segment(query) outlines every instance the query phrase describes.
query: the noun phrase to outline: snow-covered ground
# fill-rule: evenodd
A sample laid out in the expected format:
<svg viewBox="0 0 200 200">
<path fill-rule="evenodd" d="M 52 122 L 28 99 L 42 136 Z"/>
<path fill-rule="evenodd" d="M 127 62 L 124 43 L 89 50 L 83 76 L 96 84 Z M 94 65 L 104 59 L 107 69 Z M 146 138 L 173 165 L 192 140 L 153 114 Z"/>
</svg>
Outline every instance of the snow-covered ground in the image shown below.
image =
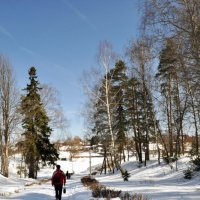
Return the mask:
<svg viewBox="0 0 200 200">
<path fill-rule="evenodd" d="M 178 161 L 178 171 L 175 170 L 175 165 L 172 170 L 169 165 L 162 164 L 158 166 L 156 159 L 149 161 L 147 167 L 139 167 L 134 158 L 130 161 L 123 164 L 123 168 L 127 169 L 132 174 L 128 181 L 124 182 L 121 177 L 120 173 L 116 172 L 115 174 L 99 175 L 95 175 L 95 178 L 103 185 L 119 190 L 126 191 L 130 193 L 140 193 L 149 197 L 149 199 L 156 200 L 181 200 L 200 199 L 200 183 L 199 179 L 200 175 L 196 175 L 192 180 L 187 180 L 183 178 L 183 170 L 187 167 L 185 163 L 188 163 L 188 158 L 183 158 Z M 47 200 L 54 199 L 54 189 L 49 181 L 42 183 L 38 183 L 43 179 L 50 179 L 54 169 L 50 168 L 42 168 L 38 174 L 38 180 L 34 180 L 19 178 L 12 176 L 14 178 L 6 178 L 0 175 L 0 199 L 4 200 L 8 199 L 19 200 Z M 74 171 L 75 173 L 67 183 L 66 194 L 63 194 L 63 200 L 84 200 L 95 199 L 91 197 L 91 191 L 82 185 L 80 181 L 81 177 L 89 173 L 89 158 L 79 158 L 72 162 L 66 161 L 58 161 L 63 171 Z M 92 158 L 92 166 L 96 166 L 102 162 L 102 158 Z M 29 186 L 33 181 L 36 184 Z M 12 164 L 13 168 L 14 164 Z"/>
</svg>

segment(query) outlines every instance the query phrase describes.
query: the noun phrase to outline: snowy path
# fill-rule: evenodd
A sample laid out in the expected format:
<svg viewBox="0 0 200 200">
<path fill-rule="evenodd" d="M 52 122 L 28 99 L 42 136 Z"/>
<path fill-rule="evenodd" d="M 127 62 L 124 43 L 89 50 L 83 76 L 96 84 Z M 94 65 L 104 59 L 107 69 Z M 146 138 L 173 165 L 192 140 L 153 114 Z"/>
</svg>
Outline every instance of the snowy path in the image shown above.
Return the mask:
<svg viewBox="0 0 200 200">
<path fill-rule="evenodd" d="M 1 197 L 0 196 L 1 200 L 9 200 L 7 199 L 14 200 L 53 200 L 55 199 L 54 195 L 55 196 L 54 188 L 52 187 L 50 182 L 46 182 L 48 183 L 43 183 L 40 185 L 34 185 L 25 187 L 24 190 L 7 197 Z M 67 180 L 66 189 L 66 194 L 63 194 L 62 200 L 75 200 L 90 199 L 91 193 L 90 195 L 90 191 L 86 190 L 88 189 L 84 187 L 83 186 L 80 181 L 81 176 L 79 175 L 74 175 L 71 180 Z"/>
<path fill-rule="evenodd" d="M 182 182 L 171 183 L 169 182 L 163 182 L 147 180 L 147 177 L 144 176 L 137 179 L 133 180 L 126 182 L 121 181 L 120 175 L 115 175 L 113 176 L 105 176 L 98 179 L 103 183 L 108 186 L 113 187 L 117 190 L 118 189 L 125 191 L 129 191 L 131 193 L 140 193 L 148 195 L 152 200 L 170 200 L 200 200 L 200 186 L 194 185 L 191 189 L 191 186 L 189 187 Z M 26 187 L 19 193 L 14 193 L 13 195 L 6 197 L 0 197 L 1 200 L 55 200 L 54 193 L 54 189 L 49 182 L 39 185 L 35 185 Z M 91 192 L 81 184 L 80 179 L 83 175 L 84 174 L 71 176 L 73 179 L 67 180 L 66 189 L 66 194 L 63 194 L 62 200 L 87 200 L 91 199 Z"/>
</svg>

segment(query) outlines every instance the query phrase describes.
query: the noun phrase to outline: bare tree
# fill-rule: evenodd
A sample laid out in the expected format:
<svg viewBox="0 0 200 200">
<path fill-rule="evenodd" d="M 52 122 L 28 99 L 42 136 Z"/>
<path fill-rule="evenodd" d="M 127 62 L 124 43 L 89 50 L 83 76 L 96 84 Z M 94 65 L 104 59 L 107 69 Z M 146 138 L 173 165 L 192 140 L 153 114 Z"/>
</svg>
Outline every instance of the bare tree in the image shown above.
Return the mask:
<svg viewBox="0 0 200 200">
<path fill-rule="evenodd" d="M 61 105 L 58 96 L 59 98 L 59 93 L 53 86 L 46 84 L 42 84 L 41 87 L 42 88 L 40 92 L 42 102 L 44 106 L 48 116 L 50 120 L 50 124 L 52 128 L 54 128 L 57 132 L 60 131 L 61 133 L 61 135 L 59 139 L 65 139 L 68 137 L 67 130 L 68 126 L 69 128 L 69 122 L 64 114 L 63 109 Z M 58 136 L 57 133 L 56 135 Z"/>
<path fill-rule="evenodd" d="M 9 173 L 9 152 L 11 147 L 10 138 L 11 140 L 11 135 L 15 129 L 16 128 L 19 117 L 17 113 L 17 108 L 19 101 L 19 95 L 17 92 L 16 85 L 13 73 L 12 68 L 7 58 L 1 55 L 0 58 L 0 134 L 1 156 L 1 171 L 4 176 L 8 177 Z"/>
</svg>

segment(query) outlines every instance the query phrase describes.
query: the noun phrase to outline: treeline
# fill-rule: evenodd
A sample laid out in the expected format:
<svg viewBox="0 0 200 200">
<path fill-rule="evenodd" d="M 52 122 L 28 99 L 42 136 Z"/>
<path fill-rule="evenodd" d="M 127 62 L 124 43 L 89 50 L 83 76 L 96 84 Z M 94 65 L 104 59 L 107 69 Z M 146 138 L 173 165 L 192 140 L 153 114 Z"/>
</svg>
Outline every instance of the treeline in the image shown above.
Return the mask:
<svg viewBox="0 0 200 200">
<path fill-rule="evenodd" d="M 62 110 L 55 95 L 56 90 L 49 85 L 41 85 L 37 79 L 37 75 L 35 66 L 30 68 L 27 75 L 27 86 L 21 91 L 17 86 L 12 67 L 8 59 L 4 56 L 0 56 L 0 165 L 1 174 L 7 177 L 9 176 L 9 158 L 14 153 L 21 153 L 21 161 L 23 164 L 23 170 L 27 172 L 29 178 L 37 178 L 37 173 L 41 165 L 54 165 L 56 160 L 58 159 L 58 154 L 57 150 L 51 142 L 50 138 L 52 134 L 52 128 L 57 129 L 59 127 L 63 128 L 66 124 Z"/>
<path fill-rule="evenodd" d="M 104 169 L 112 163 L 112 168 L 120 168 L 120 162 L 125 159 L 125 151 L 135 151 L 139 162 L 146 164 L 149 159 L 149 144 L 152 142 L 157 144 L 158 155 L 160 156 L 160 150 L 158 144 L 162 144 L 163 148 L 162 155 L 168 158 L 177 158 L 186 151 L 184 149 L 185 135 L 189 134 L 193 135 L 192 149 L 191 154 L 198 157 L 199 153 L 200 104 L 200 34 L 200 1 L 196 0 L 144 0 L 141 4 L 142 15 L 141 20 L 140 36 L 136 40 L 132 40 L 127 46 L 123 59 L 113 53 L 112 47 L 110 43 L 106 41 L 102 42 L 99 47 L 98 59 L 101 69 L 94 69 L 88 73 L 84 74 L 84 88 L 88 97 L 85 116 L 88 133 L 87 138 L 91 141 L 91 145 L 101 143 L 104 151 Z M 120 169 L 123 174 L 124 169 Z"/>
</svg>

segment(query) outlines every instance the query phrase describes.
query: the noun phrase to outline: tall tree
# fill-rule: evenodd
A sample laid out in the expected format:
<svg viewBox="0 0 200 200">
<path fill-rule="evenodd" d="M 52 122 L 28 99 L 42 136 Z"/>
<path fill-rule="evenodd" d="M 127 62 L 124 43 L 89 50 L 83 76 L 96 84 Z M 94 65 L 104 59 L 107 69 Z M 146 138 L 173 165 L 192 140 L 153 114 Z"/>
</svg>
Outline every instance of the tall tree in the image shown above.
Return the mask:
<svg viewBox="0 0 200 200">
<path fill-rule="evenodd" d="M 9 173 L 9 153 L 11 146 L 11 135 L 14 131 L 18 124 L 19 117 L 17 111 L 17 107 L 19 103 L 19 93 L 17 92 L 15 79 L 14 77 L 12 68 L 7 58 L 3 56 L 0 56 L 0 132 L 1 164 L 1 172 L 4 176 L 8 177 Z"/>
<path fill-rule="evenodd" d="M 142 87 L 141 89 L 142 93 L 141 93 L 143 101 L 142 111 L 143 125 L 143 130 L 145 133 L 145 141 L 144 145 L 145 155 L 145 164 L 146 166 L 146 161 L 149 160 L 149 142 L 150 134 L 148 126 L 148 120 L 149 104 L 150 106 L 149 99 L 150 101 L 152 95 L 150 91 L 151 91 L 152 85 L 151 77 L 152 69 L 151 71 L 152 63 L 152 42 L 149 38 L 142 36 L 142 37 L 137 40 L 138 41 L 133 41 L 130 45 L 127 52 L 131 62 L 132 62 L 132 69 L 131 67 L 132 72 L 137 79 L 140 83 Z"/>
<path fill-rule="evenodd" d="M 112 50 L 112 47 L 110 43 L 106 41 L 100 43 L 98 55 L 98 59 L 100 67 L 100 73 L 97 74 L 100 76 L 94 76 L 90 78 L 85 87 L 87 91 L 87 95 L 95 97 L 90 99 L 90 105 L 92 105 L 94 109 L 91 111 L 89 116 L 94 116 L 91 121 L 93 126 L 92 129 L 94 134 L 95 132 L 100 137 L 105 138 L 105 141 L 109 143 L 109 145 L 106 143 L 105 147 L 108 148 L 111 155 L 111 157 L 116 168 L 120 169 L 121 173 L 125 173 L 120 164 L 119 160 L 116 143 L 116 133 L 114 130 L 113 118 L 114 116 L 113 110 L 117 103 L 113 101 L 117 98 L 113 98 L 117 94 L 113 94 L 112 85 L 113 73 L 112 68 L 116 61 L 116 57 Z M 89 83 L 91 83 L 94 78 L 95 77 L 95 80 L 91 87 L 88 87 Z M 91 119 L 91 117 L 88 118 Z M 102 127 L 101 125 L 102 122 Z"/>
<path fill-rule="evenodd" d="M 114 104 L 113 109 L 113 129 L 116 134 L 116 145 L 118 146 L 118 150 L 120 158 L 120 163 L 122 159 L 122 155 L 123 153 L 123 158 L 125 162 L 125 155 L 124 151 L 126 144 L 127 121 L 126 119 L 125 102 L 124 103 L 125 97 L 124 97 L 127 81 L 126 71 L 126 66 L 124 62 L 120 60 L 116 62 L 115 67 L 111 70 L 110 74 L 112 74 L 111 84 L 112 96 Z"/>
<path fill-rule="evenodd" d="M 156 75 L 157 79 L 158 77 L 160 81 L 161 90 L 161 94 L 163 94 L 166 104 L 167 124 L 169 136 L 169 148 L 170 156 L 173 156 L 173 130 L 174 129 L 173 126 L 174 122 L 173 121 L 173 114 L 172 107 L 173 101 L 172 103 L 173 97 L 173 81 L 175 77 L 176 70 L 176 66 L 177 60 L 175 53 L 173 42 L 172 40 L 167 40 L 167 42 L 166 46 L 162 51 L 160 57 L 160 61 L 158 69 L 158 73 Z"/>
<path fill-rule="evenodd" d="M 156 76 L 160 84 L 161 94 L 163 97 L 165 104 L 165 109 L 167 117 L 167 124 L 169 136 L 169 148 L 170 156 L 172 156 L 174 151 L 173 143 L 176 142 L 176 154 L 180 155 L 181 149 L 184 150 L 183 143 L 183 122 L 185 113 L 187 106 L 187 96 L 181 94 L 181 91 L 183 91 L 183 88 L 181 88 L 180 75 L 181 77 L 180 69 L 180 65 L 178 55 L 175 42 L 171 38 L 167 38 L 165 46 L 161 52 L 160 56 L 160 60 Z M 182 140 L 182 145 L 180 144 Z"/>
<path fill-rule="evenodd" d="M 26 164 L 27 164 L 29 172 L 29 178 L 37 178 L 37 172 L 39 169 L 39 162 L 41 161 L 44 165 L 49 164 L 54 165 L 58 157 L 57 151 L 54 147 L 54 145 L 50 143 L 50 137 L 52 130 L 48 125 L 49 119 L 44 108 L 43 104 L 41 103 L 41 99 L 38 91 L 42 89 L 39 87 L 39 83 L 37 80 L 36 71 L 35 67 L 31 67 L 29 71 L 29 78 L 30 82 L 25 89 L 26 95 L 22 96 L 20 110 L 23 118 L 22 123 L 24 130 L 23 137 L 24 135 L 24 140 L 22 141 L 22 145 Z"/>
<path fill-rule="evenodd" d="M 125 100 L 126 112 L 126 116 L 128 123 L 128 128 L 133 131 L 133 138 L 135 145 L 136 154 L 139 161 L 141 164 L 143 161 L 142 156 L 142 152 L 143 136 L 144 138 L 142 131 L 142 124 L 140 116 L 141 104 L 141 85 L 137 79 L 133 77 L 130 77 L 127 82 L 127 86 L 125 92 Z"/>
<path fill-rule="evenodd" d="M 196 155 L 200 154 L 199 153 L 199 141 L 198 141 L 200 118 L 200 106 L 198 98 L 200 87 L 199 81 L 200 77 L 200 14 L 200 1 L 198 0 L 145 0 L 144 8 L 143 23 L 147 34 L 151 35 L 155 42 L 157 49 L 159 49 L 164 40 L 167 38 L 172 38 L 176 41 L 178 49 L 179 55 L 179 61 L 181 64 L 182 77 L 179 73 L 180 80 L 185 83 L 185 90 L 188 96 L 188 101 L 190 108 L 190 118 L 194 118 L 190 121 L 193 121 L 192 125 L 195 131 Z"/>
<path fill-rule="evenodd" d="M 56 135 L 52 134 L 54 138 L 62 140 L 66 140 L 69 135 L 67 133 L 67 129 L 69 126 L 69 122 L 65 116 L 61 105 L 59 101 L 59 92 L 53 86 L 46 84 L 42 84 L 41 87 L 42 88 L 39 92 L 41 99 L 42 102 L 49 118 L 50 122 L 49 122 L 51 127 L 55 130 L 56 130 Z"/>
<path fill-rule="evenodd" d="M 99 139 L 99 141 L 102 145 L 103 151 L 103 157 L 104 157 L 102 165 L 102 172 L 104 168 L 104 171 L 105 175 L 107 171 L 107 159 L 111 144 L 111 139 L 110 130 L 108 125 L 108 121 L 107 108 L 105 102 L 105 91 L 104 87 L 105 85 L 105 81 L 103 78 L 101 87 L 99 89 L 99 97 L 95 105 L 95 112 L 93 116 L 95 123 L 93 130 L 95 132 Z"/>
<path fill-rule="evenodd" d="M 106 110 L 108 119 L 107 123 L 109 128 L 109 132 L 111 139 L 111 155 L 113 156 L 115 165 L 118 169 L 119 168 L 122 174 L 124 173 L 124 171 L 119 162 L 119 158 L 118 158 L 116 146 L 115 141 L 115 134 L 113 130 L 113 122 L 112 107 L 113 105 L 112 98 L 111 98 L 113 94 L 112 95 L 111 84 L 112 74 L 110 74 L 111 64 L 113 60 L 114 55 L 112 49 L 112 47 L 110 43 L 106 41 L 105 41 L 101 43 L 99 47 L 99 64 L 103 67 L 104 71 L 104 84 L 102 88 L 103 88 L 105 94 L 105 98 L 104 105 L 106 106 Z"/>
</svg>

